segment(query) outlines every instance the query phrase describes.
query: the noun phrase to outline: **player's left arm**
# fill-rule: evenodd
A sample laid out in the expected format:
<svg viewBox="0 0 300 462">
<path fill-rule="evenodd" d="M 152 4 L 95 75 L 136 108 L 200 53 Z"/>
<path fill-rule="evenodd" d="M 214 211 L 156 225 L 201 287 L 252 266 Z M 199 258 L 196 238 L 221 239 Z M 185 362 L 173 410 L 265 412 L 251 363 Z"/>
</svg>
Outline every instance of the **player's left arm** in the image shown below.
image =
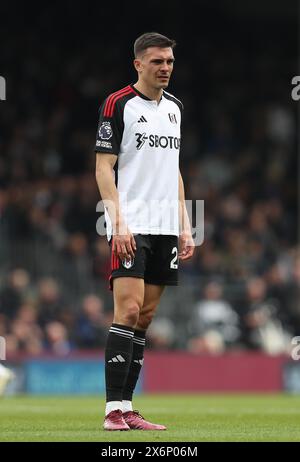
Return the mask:
<svg viewBox="0 0 300 462">
<path fill-rule="evenodd" d="M 195 244 L 192 236 L 190 223 L 185 203 L 185 193 L 183 180 L 180 171 L 179 174 L 179 233 L 179 260 L 186 260 L 190 259 L 193 255 L 195 247 Z"/>
</svg>

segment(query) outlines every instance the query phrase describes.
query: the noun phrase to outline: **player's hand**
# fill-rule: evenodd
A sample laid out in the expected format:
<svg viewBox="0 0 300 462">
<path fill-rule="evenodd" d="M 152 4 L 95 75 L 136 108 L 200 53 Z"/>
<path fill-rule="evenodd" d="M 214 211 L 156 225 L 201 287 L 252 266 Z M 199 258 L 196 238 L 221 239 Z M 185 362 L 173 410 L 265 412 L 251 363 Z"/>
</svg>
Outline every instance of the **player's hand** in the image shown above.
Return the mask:
<svg viewBox="0 0 300 462">
<path fill-rule="evenodd" d="M 179 260 L 186 260 L 190 259 L 193 255 L 194 254 L 195 244 L 193 239 L 191 233 L 187 232 L 182 232 L 179 237 Z"/>
<path fill-rule="evenodd" d="M 122 261 L 128 261 L 134 258 L 135 253 L 136 249 L 136 243 L 133 235 L 126 226 L 123 230 L 123 234 L 114 234 L 113 239 L 113 251 L 116 256 Z"/>
</svg>

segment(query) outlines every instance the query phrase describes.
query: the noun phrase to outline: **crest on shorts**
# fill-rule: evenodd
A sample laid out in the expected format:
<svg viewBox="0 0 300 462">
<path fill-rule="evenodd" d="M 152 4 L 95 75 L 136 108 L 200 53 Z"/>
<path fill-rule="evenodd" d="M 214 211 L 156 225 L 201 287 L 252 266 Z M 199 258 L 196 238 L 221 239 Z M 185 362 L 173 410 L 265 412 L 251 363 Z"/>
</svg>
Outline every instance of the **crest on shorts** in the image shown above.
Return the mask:
<svg viewBox="0 0 300 462">
<path fill-rule="evenodd" d="M 134 257 L 132 260 L 132 258 L 128 260 L 125 260 L 125 258 L 122 262 L 123 267 L 126 269 L 130 269 L 134 264 Z"/>
<path fill-rule="evenodd" d="M 113 134 L 112 128 L 110 122 L 103 122 L 100 127 L 99 130 L 99 137 L 104 140 L 107 140 L 111 138 Z"/>
</svg>

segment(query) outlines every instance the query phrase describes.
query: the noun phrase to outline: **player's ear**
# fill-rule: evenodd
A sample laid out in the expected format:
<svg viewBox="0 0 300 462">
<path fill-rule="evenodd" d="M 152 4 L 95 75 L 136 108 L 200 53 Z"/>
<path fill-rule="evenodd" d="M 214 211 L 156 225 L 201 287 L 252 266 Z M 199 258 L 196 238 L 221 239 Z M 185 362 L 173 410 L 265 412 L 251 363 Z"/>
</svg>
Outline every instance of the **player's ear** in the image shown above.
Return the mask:
<svg viewBox="0 0 300 462">
<path fill-rule="evenodd" d="M 140 59 L 134 59 L 133 63 L 135 68 L 137 72 L 140 72 L 142 69 L 142 63 Z"/>
</svg>

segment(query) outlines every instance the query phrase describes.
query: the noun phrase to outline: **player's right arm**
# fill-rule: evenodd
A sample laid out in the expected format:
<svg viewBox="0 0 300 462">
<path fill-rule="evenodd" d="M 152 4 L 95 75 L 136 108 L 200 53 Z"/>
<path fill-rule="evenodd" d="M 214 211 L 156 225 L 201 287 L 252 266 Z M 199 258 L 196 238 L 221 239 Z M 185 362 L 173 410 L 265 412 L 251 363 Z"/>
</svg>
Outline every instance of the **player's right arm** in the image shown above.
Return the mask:
<svg viewBox="0 0 300 462">
<path fill-rule="evenodd" d="M 100 107 L 99 116 L 99 120 L 96 139 L 95 152 L 97 153 L 96 166 L 96 178 L 100 193 L 105 206 L 111 220 L 113 231 L 113 251 L 121 260 L 133 258 L 136 247 L 134 238 L 123 218 L 121 212 L 118 191 L 115 182 L 113 169 L 118 158 L 124 127 L 122 106 L 117 103 L 113 105 L 114 98 L 111 94 Z M 115 110 L 111 111 L 112 106 Z"/>
<path fill-rule="evenodd" d="M 121 260 L 133 258 L 136 247 L 134 237 L 128 228 L 122 216 L 119 203 L 119 195 L 115 183 L 113 171 L 114 166 L 117 160 L 117 156 L 113 154 L 99 153 L 98 151 L 96 159 L 96 179 L 103 202 L 111 220 L 114 238 L 113 241 L 113 251 Z"/>
</svg>

